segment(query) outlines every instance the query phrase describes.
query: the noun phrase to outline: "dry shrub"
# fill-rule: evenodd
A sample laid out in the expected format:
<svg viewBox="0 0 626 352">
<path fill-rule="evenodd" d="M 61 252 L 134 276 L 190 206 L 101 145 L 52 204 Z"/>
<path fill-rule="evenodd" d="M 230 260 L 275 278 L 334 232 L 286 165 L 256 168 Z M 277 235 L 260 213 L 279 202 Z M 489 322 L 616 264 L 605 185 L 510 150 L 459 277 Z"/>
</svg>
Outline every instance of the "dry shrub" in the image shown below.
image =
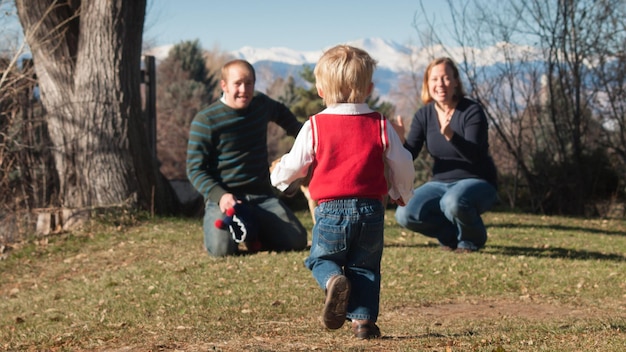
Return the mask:
<svg viewBox="0 0 626 352">
<path fill-rule="evenodd" d="M 56 174 L 53 163 L 47 127 L 43 117 L 45 113 L 36 96 L 36 79 L 31 61 L 23 59 L 21 67 L 15 67 L 9 58 L 0 58 L 0 67 L 2 79 L 0 85 L 0 243 L 16 242 L 25 235 L 32 232 L 36 218 L 32 213 L 34 209 L 47 207 L 56 203 L 57 185 Z"/>
</svg>

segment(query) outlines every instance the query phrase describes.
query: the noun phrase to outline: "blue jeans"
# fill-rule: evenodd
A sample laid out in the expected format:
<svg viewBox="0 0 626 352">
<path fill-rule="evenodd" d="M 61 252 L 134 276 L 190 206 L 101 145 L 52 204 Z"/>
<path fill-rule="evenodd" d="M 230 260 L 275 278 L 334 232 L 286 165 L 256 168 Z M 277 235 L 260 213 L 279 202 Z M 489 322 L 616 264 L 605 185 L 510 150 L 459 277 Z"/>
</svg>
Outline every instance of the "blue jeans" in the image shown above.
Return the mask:
<svg viewBox="0 0 626 352">
<path fill-rule="evenodd" d="M 263 249 L 279 251 L 300 250 L 305 249 L 307 244 L 307 232 L 295 215 L 285 204 L 276 197 L 270 196 L 249 196 L 238 198 L 248 202 L 252 205 L 250 209 L 255 222 L 259 230 L 259 239 Z M 233 239 L 229 231 L 216 228 L 214 224 L 217 219 L 221 219 L 225 216 L 221 211 L 218 204 L 209 200 L 206 203 L 203 223 L 204 243 L 206 249 L 210 255 L 217 257 L 236 254 L 238 250 L 238 245 Z"/>
<path fill-rule="evenodd" d="M 397 221 L 401 226 L 429 237 L 437 238 L 441 245 L 456 248 L 476 250 L 484 246 L 487 240 L 487 232 L 480 214 L 490 209 L 497 199 L 497 190 L 489 183 L 481 179 L 465 179 L 459 181 L 448 183 L 433 181 L 427 182 L 415 190 L 412 198 L 406 206 L 397 208 L 395 216 Z"/>
<path fill-rule="evenodd" d="M 324 289 L 329 278 L 335 275 L 344 274 L 349 280 L 352 286 L 347 309 L 347 318 L 353 319 L 377 321 L 380 298 L 380 286 L 381 278 L 380 269 L 384 240 L 384 209 L 381 201 L 372 199 L 343 199 L 324 202 L 317 206 L 315 212 L 316 223 L 313 228 L 313 234 L 312 245 L 309 257 L 305 260 L 305 264 L 311 271 L 319 286 Z"/>
</svg>

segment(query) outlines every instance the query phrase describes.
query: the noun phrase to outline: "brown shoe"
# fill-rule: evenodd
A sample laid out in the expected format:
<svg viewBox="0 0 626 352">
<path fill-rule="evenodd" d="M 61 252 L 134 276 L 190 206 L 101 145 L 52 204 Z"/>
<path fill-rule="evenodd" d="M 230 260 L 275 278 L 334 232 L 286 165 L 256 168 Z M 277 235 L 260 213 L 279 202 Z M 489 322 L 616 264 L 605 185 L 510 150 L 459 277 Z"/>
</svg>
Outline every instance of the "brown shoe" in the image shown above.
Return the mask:
<svg viewBox="0 0 626 352">
<path fill-rule="evenodd" d="M 347 308 L 351 287 L 349 280 L 343 275 L 337 275 L 330 278 L 327 285 L 325 304 L 322 313 L 323 324 L 329 329 L 338 329 L 345 323 Z"/>
<path fill-rule="evenodd" d="M 355 337 L 359 339 L 369 339 L 381 337 L 381 333 L 379 327 L 375 323 L 368 320 L 354 320 L 352 323 L 352 327 Z"/>
</svg>

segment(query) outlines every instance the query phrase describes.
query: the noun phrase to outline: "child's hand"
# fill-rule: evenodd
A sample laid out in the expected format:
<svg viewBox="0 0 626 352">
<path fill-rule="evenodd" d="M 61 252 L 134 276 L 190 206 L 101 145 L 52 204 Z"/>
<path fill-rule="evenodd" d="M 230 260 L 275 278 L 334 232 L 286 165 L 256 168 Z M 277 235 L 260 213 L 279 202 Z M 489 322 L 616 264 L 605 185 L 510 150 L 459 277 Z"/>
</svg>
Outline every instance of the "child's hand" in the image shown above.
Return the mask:
<svg viewBox="0 0 626 352">
<path fill-rule="evenodd" d="M 406 205 L 403 199 L 402 198 L 401 196 L 399 199 L 395 200 L 392 199 L 391 201 L 396 204 L 400 206 L 406 206 Z"/>
<path fill-rule="evenodd" d="M 401 115 L 397 115 L 395 121 L 390 121 L 391 124 L 395 131 L 398 135 L 399 136 L 402 143 L 406 142 L 405 141 L 405 129 Z"/>
<path fill-rule="evenodd" d="M 273 161 L 272 162 L 270 166 L 270 172 L 272 172 L 277 164 L 280 162 L 281 158 L 279 157 L 280 158 L 276 159 Z"/>
</svg>

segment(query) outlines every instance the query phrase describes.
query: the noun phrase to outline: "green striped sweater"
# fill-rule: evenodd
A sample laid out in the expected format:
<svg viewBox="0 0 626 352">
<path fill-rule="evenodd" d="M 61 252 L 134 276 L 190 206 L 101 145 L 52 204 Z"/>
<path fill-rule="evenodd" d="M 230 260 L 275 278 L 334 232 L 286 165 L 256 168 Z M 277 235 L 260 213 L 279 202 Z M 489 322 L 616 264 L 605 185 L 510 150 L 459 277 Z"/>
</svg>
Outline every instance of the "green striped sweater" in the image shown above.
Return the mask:
<svg viewBox="0 0 626 352">
<path fill-rule="evenodd" d="M 207 199 L 218 202 L 224 193 L 232 193 L 236 195 L 251 194 L 260 195 L 273 193 L 269 179 L 269 168 L 267 144 L 267 127 L 270 120 L 284 128 L 288 135 L 295 137 L 302 125 L 285 105 L 276 101 L 261 93 L 257 92 L 247 109 L 238 110 L 232 109 L 219 100 L 197 114 L 191 123 L 187 151 L 186 168 L 187 176 L 194 187 Z"/>
</svg>

